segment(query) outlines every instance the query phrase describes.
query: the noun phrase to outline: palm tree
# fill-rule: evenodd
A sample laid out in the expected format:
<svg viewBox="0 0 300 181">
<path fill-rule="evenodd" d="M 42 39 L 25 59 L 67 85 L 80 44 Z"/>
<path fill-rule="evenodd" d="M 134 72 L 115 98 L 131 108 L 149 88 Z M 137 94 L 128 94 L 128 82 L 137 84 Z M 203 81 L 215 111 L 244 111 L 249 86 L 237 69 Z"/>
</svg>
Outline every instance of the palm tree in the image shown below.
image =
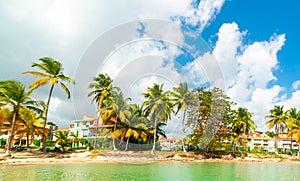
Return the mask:
<svg viewBox="0 0 300 181">
<path fill-rule="evenodd" d="M 248 112 L 249 111 L 245 108 L 240 107 L 235 111 L 234 118 L 230 121 L 232 121 L 231 126 L 232 133 L 230 135 L 230 140 L 232 140 L 234 152 L 235 150 L 235 144 L 238 143 L 239 143 L 244 146 L 243 141 L 244 140 L 238 137 L 242 134 L 246 135 L 250 133 L 251 132 L 255 131 L 256 127 L 256 125 L 252 119 L 251 118 L 252 114 Z"/>
<path fill-rule="evenodd" d="M 63 82 L 67 82 L 75 84 L 75 80 L 73 78 L 65 76 L 63 72 L 63 64 L 49 57 L 45 57 L 39 59 L 41 63 L 32 63 L 32 67 L 36 67 L 40 69 L 42 72 L 34 71 L 27 71 L 22 73 L 25 74 L 29 74 L 39 78 L 41 79 L 36 80 L 30 84 L 30 88 L 36 89 L 37 88 L 47 84 L 50 83 L 50 89 L 48 99 L 46 104 L 46 108 L 44 114 L 45 121 L 43 126 L 45 127 L 47 123 L 48 113 L 50 102 L 53 92 L 54 88 L 56 84 L 60 84 L 61 88 L 64 90 L 68 97 L 69 100 L 70 98 L 70 92 L 68 88 Z M 43 147 L 43 143 L 45 140 L 44 136 L 42 140 L 42 146 L 40 147 Z"/>
<path fill-rule="evenodd" d="M 288 112 L 288 117 L 287 126 L 288 132 L 290 137 L 294 136 L 296 139 L 297 144 L 298 142 L 298 157 L 300 157 L 300 111 L 297 111 L 296 108 L 291 108 Z M 291 150 L 292 148 L 292 143 L 291 145 Z"/>
<path fill-rule="evenodd" d="M 192 103 L 193 96 L 191 92 L 189 90 L 187 83 L 180 83 L 178 87 L 173 88 L 173 92 L 171 92 L 172 98 L 173 96 L 174 106 L 177 106 L 177 111 L 174 113 L 177 115 L 179 111 L 182 112 L 183 112 L 182 125 L 182 129 L 183 135 L 185 132 L 185 121 L 187 109 Z M 184 152 L 186 152 L 186 150 L 184 146 L 184 139 L 182 134 L 182 147 Z"/>
<path fill-rule="evenodd" d="M 88 88 L 93 90 L 89 93 L 88 92 L 88 97 L 93 96 L 92 103 L 95 102 L 97 105 L 97 112 L 99 112 L 97 122 L 96 128 L 96 132 L 94 144 L 94 148 L 96 145 L 97 136 L 98 128 L 98 122 L 101 117 L 101 114 L 100 109 L 104 107 L 105 107 L 105 105 L 104 103 L 110 96 L 112 88 L 113 88 L 112 85 L 113 80 L 106 74 L 102 74 L 102 73 L 97 76 L 93 78 L 93 82 L 88 85 Z"/>
<path fill-rule="evenodd" d="M 252 115 L 251 112 L 250 114 L 246 108 L 239 107 L 235 114 L 233 121 L 232 128 L 233 132 L 237 133 L 238 135 L 243 134 L 248 134 L 251 132 L 255 131 L 256 127 L 256 125 L 252 119 L 251 120 Z"/>
<path fill-rule="evenodd" d="M 41 132 L 43 128 L 43 121 L 45 120 L 38 120 L 35 113 L 29 109 L 27 108 L 20 108 L 20 112 L 19 110 L 20 115 L 19 115 L 21 123 L 19 125 L 19 129 L 17 129 L 17 132 L 24 133 L 25 133 L 27 146 L 29 149 L 29 145 L 31 145 L 34 139 L 34 135 L 38 132 Z M 29 135 L 30 137 L 32 139 L 29 139 Z"/>
<path fill-rule="evenodd" d="M 25 107 L 36 104 L 36 102 L 30 98 L 30 95 L 33 91 L 33 89 L 26 91 L 24 85 L 17 81 L 11 80 L 2 80 L 4 81 L 0 81 L 0 103 L 4 105 L 11 108 L 13 112 L 13 115 L 11 123 L 11 132 L 9 137 L 8 138 L 7 147 L 6 145 L 7 152 L 6 150 L 6 155 L 10 155 L 10 151 L 13 137 L 14 137 L 15 131 L 15 123 L 18 118 L 19 114 L 20 108 Z"/>
<path fill-rule="evenodd" d="M 114 119 L 109 119 L 114 121 L 114 126 L 113 131 L 116 131 L 117 127 L 117 124 L 120 123 L 119 126 L 120 127 L 121 125 L 121 129 L 124 128 L 128 127 L 130 123 L 129 118 L 131 115 L 130 109 L 130 105 L 126 103 L 128 102 L 127 101 L 131 100 L 130 98 L 126 98 L 126 99 L 123 98 L 123 94 L 119 88 L 114 88 L 111 94 L 111 96 L 109 100 L 109 106 L 105 107 L 107 108 L 102 108 L 100 112 L 101 112 L 104 114 L 110 114 L 109 116 L 105 116 L 106 118 L 110 117 L 111 118 L 116 118 Z M 113 146 L 114 150 L 118 150 L 117 149 L 115 146 L 115 137 L 113 137 Z M 123 135 L 125 134 L 126 130 L 125 128 L 124 132 L 125 131 Z M 120 140 L 123 141 L 123 139 Z"/>
<path fill-rule="evenodd" d="M 287 114 L 283 109 L 284 106 L 281 106 L 275 105 L 273 109 L 269 111 L 269 115 L 268 115 L 265 117 L 270 119 L 265 123 L 267 124 L 269 129 L 275 128 L 275 133 L 278 134 L 279 132 L 283 132 L 284 127 L 286 123 L 287 118 Z M 277 147 L 278 143 L 278 140 L 277 143 L 275 145 L 276 148 L 275 149 L 276 153 L 278 153 Z"/>
<path fill-rule="evenodd" d="M 147 88 L 147 92 L 141 94 L 147 99 L 149 99 L 144 102 L 143 102 L 142 106 L 144 109 L 145 115 L 149 116 L 149 121 L 153 124 L 154 132 L 154 138 L 153 147 L 151 153 L 155 155 L 155 145 L 157 137 L 156 133 L 157 131 L 157 127 L 158 123 L 163 123 L 170 119 L 170 116 L 173 111 L 173 106 L 170 99 L 170 93 L 169 91 L 165 92 L 163 90 L 163 83 L 162 85 L 154 84 L 153 88 L 152 86 Z"/>
<path fill-rule="evenodd" d="M 56 143 L 57 144 L 61 146 L 63 154 L 65 151 L 65 146 L 69 143 L 68 134 L 70 134 L 66 131 L 58 131 L 56 132 L 55 132 L 54 136 L 57 138 Z"/>
</svg>

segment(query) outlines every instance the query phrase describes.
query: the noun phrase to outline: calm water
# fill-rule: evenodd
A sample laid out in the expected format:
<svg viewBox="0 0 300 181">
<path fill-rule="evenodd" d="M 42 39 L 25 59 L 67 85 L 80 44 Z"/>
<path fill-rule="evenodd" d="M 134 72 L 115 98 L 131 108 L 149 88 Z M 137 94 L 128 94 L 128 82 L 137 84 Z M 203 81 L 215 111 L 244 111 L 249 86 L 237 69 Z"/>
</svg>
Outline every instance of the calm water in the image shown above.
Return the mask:
<svg viewBox="0 0 300 181">
<path fill-rule="evenodd" d="M 51 165 L 14 166 L 0 166 L 0 180 L 23 180 L 41 180 L 45 181 L 66 180 L 78 181 L 99 180 L 164 180 L 168 181 L 181 180 L 179 181 L 188 180 L 252 180 L 250 181 L 261 180 L 271 181 L 280 180 L 300 180 L 300 164 L 272 163 L 157 163 L 153 164 L 145 164 L 141 165 L 127 164 L 73 164 Z"/>
</svg>

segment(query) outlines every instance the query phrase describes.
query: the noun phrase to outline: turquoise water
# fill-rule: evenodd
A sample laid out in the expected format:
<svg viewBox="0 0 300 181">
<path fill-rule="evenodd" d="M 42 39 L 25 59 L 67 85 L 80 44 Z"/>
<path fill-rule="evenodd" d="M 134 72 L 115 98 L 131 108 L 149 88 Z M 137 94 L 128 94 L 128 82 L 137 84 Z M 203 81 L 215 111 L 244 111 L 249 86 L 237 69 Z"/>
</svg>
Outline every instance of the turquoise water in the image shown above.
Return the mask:
<svg viewBox="0 0 300 181">
<path fill-rule="evenodd" d="M 62 180 L 83 181 L 96 180 L 143 180 L 147 181 L 152 180 L 164 180 L 169 181 L 182 180 L 228 180 L 232 181 L 245 180 L 249 180 L 253 181 L 260 180 L 272 181 L 279 180 L 300 180 L 300 164 L 274 163 L 155 163 L 151 164 L 141 164 L 137 165 L 133 164 L 71 164 L 49 165 L 14 166 L 0 166 L 0 180 L 23 180 L 21 181 L 28 180 L 32 181 L 35 180 L 51 181 Z"/>
</svg>

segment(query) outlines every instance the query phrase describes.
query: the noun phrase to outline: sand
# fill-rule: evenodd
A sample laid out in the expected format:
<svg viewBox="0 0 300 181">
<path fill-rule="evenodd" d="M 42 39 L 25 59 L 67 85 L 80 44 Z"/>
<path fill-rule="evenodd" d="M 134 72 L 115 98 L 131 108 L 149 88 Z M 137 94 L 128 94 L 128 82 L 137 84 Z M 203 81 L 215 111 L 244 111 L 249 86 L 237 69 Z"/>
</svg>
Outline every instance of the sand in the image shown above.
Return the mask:
<svg viewBox="0 0 300 181">
<path fill-rule="evenodd" d="M 300 164 L 300 159 L 297 157 L 287 156 L 283 156 L 280 158 L 274 158 L 270 157 L 258 158 L 250 154 L 244 158 L 229 158 L 225 157 L 220 159 L 203 159 L 190 153 L 170 152 L 159 152 L 155 155 L 151 155 L 149 152 L 115 151 L 87 151 L 83 150 L 79 151 L 75 151 L 70 153 L 58 153 L 48 152 L 48 153 L 37 150 L 31 150 L 31 153 L 25 150 L 18 152 L 13 152 L 11 153 L 13 157 L 6 157 L 4 150 L 0 150 L 0 157 L 1 159 L 0 164 L 1 166 L 10 165 L 25 165 L 48 164 L 61 164 L 84 163 L 123 163 L 142 164 L 156 162 L 270 162 L 291 163 Z"/>
</svg>

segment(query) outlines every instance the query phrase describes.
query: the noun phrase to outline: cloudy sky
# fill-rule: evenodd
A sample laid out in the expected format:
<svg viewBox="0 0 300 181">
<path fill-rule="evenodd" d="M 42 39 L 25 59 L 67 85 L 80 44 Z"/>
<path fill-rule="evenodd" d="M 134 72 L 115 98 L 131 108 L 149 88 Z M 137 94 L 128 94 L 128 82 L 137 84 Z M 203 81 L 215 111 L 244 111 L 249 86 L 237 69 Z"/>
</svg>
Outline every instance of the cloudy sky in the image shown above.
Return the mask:
<svg viewBox="0 0 300 181">
<path fill-rule="evenodd" d="M 150 1 L 132 0 L 125 1 L 121 0 L 82 1 L 52 0 L 37 1 L 29 0 L 25 2 L 12 0 L 8 2 L 2 1 L 0 7 L 0 79 L 17 79 L 27 86 L 35 79 L 28 75 L 21 75 L 22 71 L 33 70 L 30 63 L 37 62 L 40 57 L 50 56 L 62 62 L 64 66 L 64 71 L 66 75 L 76 78 L 77 83 L 74 87 L 69 85 L 73 95 L 72 99 L 68 100 L 65 95 L 57 86 L 55 90 L 50 108 L 49 119 L 61 126 L 67 127 L 72 120 L 82 118 L 84 114 L 96 115 L 95 108 L 87 97 L 87 85 L 93 76 L 100 72 L 107 73 L 115 80 L 115 84 L 123 88 L 126 96 L 132 97 L 135 102 L 141 102 L 140 93 L 155 82 L 164 83 L 166 90 L 179 82 L 185 81 L 189 82 L 190 86 L 212 85 L 221 87 L 238 105 L 246 107 L 255 114 L 253 118 L 258 125 L 260 130 L 266 130 L 264 117 L 274 105 L 285 105 L 286 109 L 292 107 L 300 108 L 300 81 L 298 53 L 299 12 L 297 8 L 300 4 L 297 0 L 284 1 L 280 0 L 271 1 L 251 0 L 204 0 L 200 1 L 188 0 L 154 0 Z M 34 97 L 46 100 L 49 87 L 43 87 L 34 93 Z"/>
</svg>

